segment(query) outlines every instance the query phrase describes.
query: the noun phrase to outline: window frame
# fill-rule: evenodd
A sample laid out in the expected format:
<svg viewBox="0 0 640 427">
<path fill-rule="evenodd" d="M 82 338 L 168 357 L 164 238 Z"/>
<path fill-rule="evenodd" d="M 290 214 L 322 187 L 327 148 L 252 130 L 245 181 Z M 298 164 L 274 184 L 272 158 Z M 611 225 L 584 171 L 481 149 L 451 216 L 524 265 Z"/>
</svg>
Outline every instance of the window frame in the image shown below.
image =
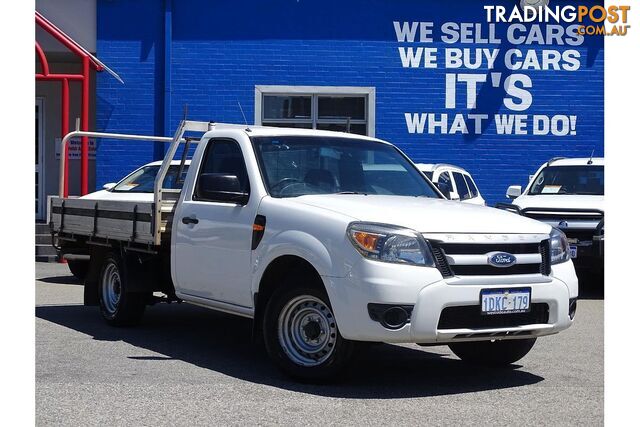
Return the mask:
<svg viewBox="0 0 640 427">
<path fill-rule="evenodd" d="M 445 196 L 447 200 L 451 200 L 451 192 L 455 192 L 456 191 L 455 184 L 452 174 L 447 170 L 445 170 L 438 173 L 437 172 L 437 177 L 434 182 L 433 180 L 431 181 L 435 183 L 434 184 L 438 185 L 438 189 L 442 192 L 439 187 L 440 179 L 443 175 L 447 175 L 449 177 L 449 181 L 448 183 L 449 187 L 449 191 L 448 195 L 443 193 Z M 436 176 L 435 172 L 434 171 L 434 176 Z"/>
<path fill-rule="evenodd" d="M 365 97 L 365 114 L 364 119 L 351 119 L 350 124 L 362 124 L 366 125 L 366 136 L 375 137 L 375 87 L 333 86 L 295 86 L 273 85 L 255 85 L 255 94 L 254 125 L 267 125 L 271 122 L 298 124 L 311 124 L 311 129 L 316 129 L 318 124 L 339 124 L 339 121 L 335 119 L 320 119 L 318 116 L 318 97 Z M 263 96 L 311 96 L 311 119 L 265 119 L 263 116 Z"/>
<path fill-rule="evenodd" d="M 453 170 L 452 169 L 451 174 L 455 184 L 456 190 L 456 192 L 460 199 L 460 201 L 468 200 L 472 198 L 473 198 L 470 191 L 464 178 L 464 173 L 459 171 Z M 466 188 L 467 194 L 466 192 L 466 197 L 463 197 L 456 179 L 456 174 L 459 174 L 462 178 L 462 183 L 464 184 L 464 188 Z"/>
<path fill-rule="evenodd" d="M 466 173 L 463 173 L 463 176 L 468 189 L 470 193 L 470 198 L 468 199 L 472 199 L 475 198 L 479 196 L 479 191 L 473 179 L 470 174 Z"/>
<path fill-rule="evenodd" d="M 191 197 L 191 201 L 207 203 L 220 203 L 232 205 L 240 205 L 236 202 L 230 202 L 227 200 L 217 200 L 202 198 L 197 195 L 199 181 L 203 171 L 203 167 L 207 159 L 209 153 L 216 143 L 223 142 L 229 142 L 235 144 L 240 153 L 245 170 L 247 179 L 247 190 L 248 198 L 251 198 L 251 184 L 245 156 L 242 150 L 242 148 L 239 142 L 233 138 L 227 137 L 218 137 L 214 138 L 210 138 L 208 142 L 198 166 L 197 174 L 195 178 L 195 184 L 192 189 Z"/>
</svg>

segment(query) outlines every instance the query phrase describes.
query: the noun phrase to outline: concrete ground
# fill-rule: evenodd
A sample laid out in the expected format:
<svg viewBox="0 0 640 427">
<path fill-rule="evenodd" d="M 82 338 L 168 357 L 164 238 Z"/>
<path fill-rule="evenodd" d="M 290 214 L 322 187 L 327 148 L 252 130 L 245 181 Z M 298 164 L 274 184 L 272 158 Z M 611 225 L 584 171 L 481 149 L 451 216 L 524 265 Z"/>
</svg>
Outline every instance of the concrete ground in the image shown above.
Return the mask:
<svg viewBox="0 0 640 427">
<path fill-rule="evenodd" d="M 497 371 L 467 367 L 445 347 L 421 347 L 413 345 L 376 345 L 361 354 L 341 383 L 323 386 L 298 384 L 285 377 L 271 365 L 264 351 L 250 341 L 250 322 L 185 304 L 157 305 L 149 308 L 141 325 L 135 328 L 121 329 L 109 327 L 102 321 L 97 308 L 82 306 L 82 286 L 69 274 L 65 265 L 38 263 L 36 267 L 36 425 L 210 425 L 214 424 L 361 425 L 449 425 L 453 424 L 532 425 L 603 425 L 603 366 L 603 299 L 596 292 L 579 302 L 577 318 L 573 327 L 561 334 L 540 339 L 532 351 L 514 369 Z"/>
</svg>

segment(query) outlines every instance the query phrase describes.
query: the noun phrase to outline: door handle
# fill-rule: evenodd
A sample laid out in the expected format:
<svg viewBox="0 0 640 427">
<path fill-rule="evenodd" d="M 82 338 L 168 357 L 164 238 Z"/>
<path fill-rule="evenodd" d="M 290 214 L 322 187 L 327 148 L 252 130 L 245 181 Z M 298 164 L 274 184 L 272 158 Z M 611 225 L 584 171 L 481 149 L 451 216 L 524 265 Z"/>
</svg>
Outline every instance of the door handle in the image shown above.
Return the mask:
<svg viewBox="0 0 640 427">
<path fill-rule="evenodd" d="M 187 224 L 198 224 L 199 222 L 199 220 L 197 218 L 193 217 L 183 217 L 182 219 L 182 223 L 186 225 Z"/>
</svg>

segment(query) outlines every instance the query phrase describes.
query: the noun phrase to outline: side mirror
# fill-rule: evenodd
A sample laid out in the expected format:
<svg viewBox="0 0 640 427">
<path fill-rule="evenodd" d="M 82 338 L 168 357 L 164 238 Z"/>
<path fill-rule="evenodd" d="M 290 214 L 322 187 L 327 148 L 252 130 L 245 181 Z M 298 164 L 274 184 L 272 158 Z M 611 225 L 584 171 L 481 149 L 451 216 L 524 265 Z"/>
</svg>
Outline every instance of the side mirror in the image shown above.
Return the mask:
<svg viewBox="0 0 640 427">
<path fill-rule="evenodd" d="M 450 200 L 460 201 L 460 198 L 459 194 L 455 191 L 451 191 L 450 194 Z"/>
<path fill-rule="evenodd" d="M 509 199 L 514 199 L 518 197 L 522 194 L 522 187 L 519 185 L 512 185 L 508 187 L 506 195 Z"/>
<path fill-rule="evenodd" d="M 105 183 L 102 188 L 106 190 L 110 190 L 116 186 L 116 183 Z"/>
<path fill-rule="evenodd" d="M 533 180 L 535 177 L 535 175 L 529 175 L 529 182 L 533 181 Z"/>
<path fill-rule="evenodd" d="M 240 181 L 236 175 L 220 173 L 202 173 L 198 179 L 196 194 L 197 199 L 211 201 L 236 203 L 242 205 L 246 205 L 249 198 L 249 193 L 241 187 Z"/>
</svg>

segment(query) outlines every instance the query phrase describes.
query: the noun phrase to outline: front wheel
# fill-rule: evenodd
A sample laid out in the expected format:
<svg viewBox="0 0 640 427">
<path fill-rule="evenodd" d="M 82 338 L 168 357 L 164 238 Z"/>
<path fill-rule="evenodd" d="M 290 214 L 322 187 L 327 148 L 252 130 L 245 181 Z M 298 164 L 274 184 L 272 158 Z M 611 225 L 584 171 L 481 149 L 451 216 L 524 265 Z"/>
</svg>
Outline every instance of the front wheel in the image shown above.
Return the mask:
<svg viewBox="0 0 640 427">
<path fill-rule="evenodd" d="M 141 319 L 146 307 L 144 299 L 144 294 L 128 292 L 125 278 L 122 272 L 120 259 L 115 255 L 109 255 L 104 262 L 99 279 L 99 301 L 100 309 L 104 319 L 111 325 L 116 326 L 129 326 L 138 323 Z"/>
<path fill-rule="evenodd" d="M 461 359 L 466 362 L 478 365 L 494 367 L 507 366 L 519 360 L 529 353 L 536 341 L 536 338 L 528 339 L 500 340 L 490 341 L 466 342 L 451 344 L 449 346 L 453 353 Z"/>
<path fill-rule="evenodd" d="M 354 343 L 341 336 L 326 293 L 322 290 L 315 288 L 298 287 L 291 288 L 287 287 L 275 293 L 266 306 L 263 331 L 266 351 L 281 370 L 300 381 L 321 382 L 335 378 L 346 366 L 353 353 Z"/>
</svg>

